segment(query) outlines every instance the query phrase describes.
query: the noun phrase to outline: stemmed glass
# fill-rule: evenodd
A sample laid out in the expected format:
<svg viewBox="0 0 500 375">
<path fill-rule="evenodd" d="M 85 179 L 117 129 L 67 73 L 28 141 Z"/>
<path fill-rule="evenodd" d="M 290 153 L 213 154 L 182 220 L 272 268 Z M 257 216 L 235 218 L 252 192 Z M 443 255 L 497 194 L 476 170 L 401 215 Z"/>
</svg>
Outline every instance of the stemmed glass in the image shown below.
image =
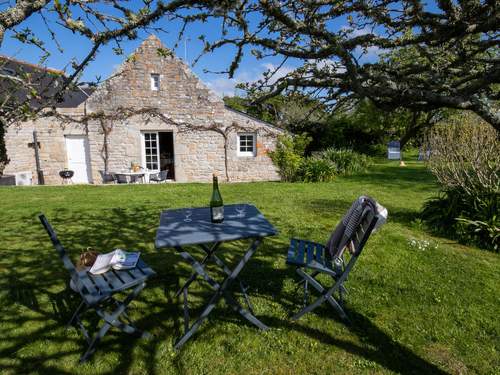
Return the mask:
<svg viewBox="0 0 500 375">
<path fill-rule="evenodd" d="M 246 207 L 245 204 L 237 204 L 236 207 L 236 212 L 239 214 L 236 216 L 241 218 L 245 216 L 245 211 Z"/>
<path fill-rule="evenodd" d="M 192 220 L 191 218 L 192 214 L 192 210 L 189 209 L 184 211 L 185 217 L 184 222 L 191 222 Z"/>
</svg>

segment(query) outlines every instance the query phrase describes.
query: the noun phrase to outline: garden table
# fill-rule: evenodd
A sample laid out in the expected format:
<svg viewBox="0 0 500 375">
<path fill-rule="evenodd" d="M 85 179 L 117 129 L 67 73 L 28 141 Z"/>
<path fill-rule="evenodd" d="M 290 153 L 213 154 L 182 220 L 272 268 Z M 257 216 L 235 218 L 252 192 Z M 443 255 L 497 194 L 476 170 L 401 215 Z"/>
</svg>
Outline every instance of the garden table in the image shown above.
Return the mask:
<svg viewBox="0 0 500 375">
<path fill-rule="evenodd" d="M 141 179 L 142 183 L 150 182 L 149 181 L 149 172 L 143 171 L 139 172 L 119 172 L 115 173 L 115 175 L 119 175 L 124 177 L 127 181 L 128 183 L 132 182 L 132 178 L 134 177 L 137 179 Z"/>
<path fill-rule="evenodd" d="M 261 329 L 266 330 L 268 327 L 255 317 L 246 292 L 247 288 L 246 284 L 237 277 L 261 243 L 264 237 L 275 235 L 277 231 L 260 212 L 255 206 L 246 204 L 224 206 L 224 222 L 216 224 L 211 222 L 210 208 L 201 208 L 166 210 L 161 213 L 160 224 L 157 231 L 155 245 L 157 249 L 174 248 L 192 267 L 194 271 L 191 276 L 182 287 L 178 290 L 177 295 L 183 293 L 184 301 L 184 335 L 175 343 L 175 349 L 181 348 L 199 328 L 215 307 L 220 299 L 224 298 L 229 305 L 246 319 Z M 211 297 L 197 320 L 189 327 L 189 311 L 187 302 L 189 285 L 199 276 L 205 280 L 215 292 Z M 232 270 L 215 254 L 223 242 L 251 239 L 250 245 L 234 269 Z M 211 260 L 223 271 L 226 276 L 220 283 L 215 280 L 205 271 L 205 264 Z M 246 309 L 232 296 L 228 289 L 234 281 L 238 282 L 248 308 Z M 196 260 L 185 248 L 194 245 L 202 249 L 206 255 L 201 261 Z"/>
</svg>

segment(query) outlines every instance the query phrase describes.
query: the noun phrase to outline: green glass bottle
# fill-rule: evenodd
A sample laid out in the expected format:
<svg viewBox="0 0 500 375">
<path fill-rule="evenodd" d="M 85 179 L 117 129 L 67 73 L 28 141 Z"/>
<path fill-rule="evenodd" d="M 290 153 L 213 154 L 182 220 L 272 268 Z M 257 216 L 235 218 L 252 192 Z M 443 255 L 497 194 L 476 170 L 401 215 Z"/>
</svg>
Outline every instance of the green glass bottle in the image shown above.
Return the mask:
<svg viewBox="0 0 500 375">
<path fill-rule="evenodd" d="M 218 178 L 214 173 L 213 178 L 213 190 L 211 199 L 210 203 L 211 217 L 211 221 L 214 223 L 222 223 L 224 219 L 224 209 L 222 197 L 219 190 L 218 183 Z"/>
</svg>

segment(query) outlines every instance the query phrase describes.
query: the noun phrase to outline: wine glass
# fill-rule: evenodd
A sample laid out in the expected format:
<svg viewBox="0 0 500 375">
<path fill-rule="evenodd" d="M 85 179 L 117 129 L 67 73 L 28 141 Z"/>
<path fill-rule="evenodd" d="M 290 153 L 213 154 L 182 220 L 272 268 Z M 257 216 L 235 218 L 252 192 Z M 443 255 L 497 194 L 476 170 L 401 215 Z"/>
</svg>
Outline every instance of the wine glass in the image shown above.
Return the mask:
<svg viewBox="0 0 500 375">
<path fill-rule="evenodd" d="M 236 212 L 239 214 L 236 216 L 241 218 L 245 216 L 246 205 L 244 204 L 237 204 L 236 207 Z"/>
<path fill-rule="evenodd" d="M 185 217 L 184 222 L 191 222 L 192 220 L 191 218 L 192 214 L 192 210 L 189 209 L 184 211 Z"/>
</svg>

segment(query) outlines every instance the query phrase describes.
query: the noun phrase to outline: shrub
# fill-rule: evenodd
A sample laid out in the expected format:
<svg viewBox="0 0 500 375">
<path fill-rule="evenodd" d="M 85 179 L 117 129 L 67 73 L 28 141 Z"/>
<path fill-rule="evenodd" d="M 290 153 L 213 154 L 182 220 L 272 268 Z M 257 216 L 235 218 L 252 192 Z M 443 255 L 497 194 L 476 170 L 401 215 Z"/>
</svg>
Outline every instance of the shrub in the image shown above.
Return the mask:
<svg viewBox="0 0 500 375">
<path fill-rule="evenodd" d="M 500 142 L 496 131 L 489 125 L 483 122 L 474 115 L 465 112 L 433 128 L 428 135 L 424 148 L 431 151 L 427 164 L 441 186 L 441 194 L 425 203 L 422 213 L 422 218 L 434 231 L 456 239 L 464 243 L 473 243 L 481 247 L 497 251 L 499 250 L 500 230 L 500 221 L 498 215 L 500 207 Z"/>
<path fill-rule="evenodd" d="M 422 218 L 428 226 L 435 232 L 457 240 L 462 243 L 469 244 L 474 244 L 482 248 L 493 250 L 498 252 L 500 249 L 500 218 L 498 214 L 500 208 L 499 195 L 479 196 L 472 198 L 459 189 L 443 191 L 439 196 L 430 199 L 424 204 L 422 212 Z"/>
<path fill-rule="evenodd" d="M 300 176 L 302 181 L 307 182 L 328 182 L 333 180 L 336 174 L 336 166 L 330 160 L 322 158 L 314 157 L 308 157 L 303 160 L 300 171 Z"/>
<path fill-rule="evenodd" d="M 335 165 L 337 174 L 343 175 L 366 171 L 370 165 L 371 161 L 369 157 L 365 155 L 361 154 L 349 149 L 340 149 L 328 148 L 320 154 L 322 158 L 330 161 Z"/>
<path fill-rule="evenodd" d="M 311 141 L 311 138 L 305 134 L 293 136 L 285 134 L 278 137 L 276 148 L 274 151 L 269 152 L 271 159 L 278 169 L 278 171 L 283 181 L 292 182 L 300 179 L 300 169 L 303 163 L 305 150 L 307 146 Z"/>
<path fill-rule="evenodd" d="M 434 127 L 428 134 L 423 148 L 432 152 L 427 164 L 431 171 L 445 190 L 458 189 L 471 196 L 484 193 L 491 194 L 500 193 L 500 142 L 497 131 L 491 126 L 470 113 L 463 113 L 452 118 L 446 122 Z"/>
</svg>

